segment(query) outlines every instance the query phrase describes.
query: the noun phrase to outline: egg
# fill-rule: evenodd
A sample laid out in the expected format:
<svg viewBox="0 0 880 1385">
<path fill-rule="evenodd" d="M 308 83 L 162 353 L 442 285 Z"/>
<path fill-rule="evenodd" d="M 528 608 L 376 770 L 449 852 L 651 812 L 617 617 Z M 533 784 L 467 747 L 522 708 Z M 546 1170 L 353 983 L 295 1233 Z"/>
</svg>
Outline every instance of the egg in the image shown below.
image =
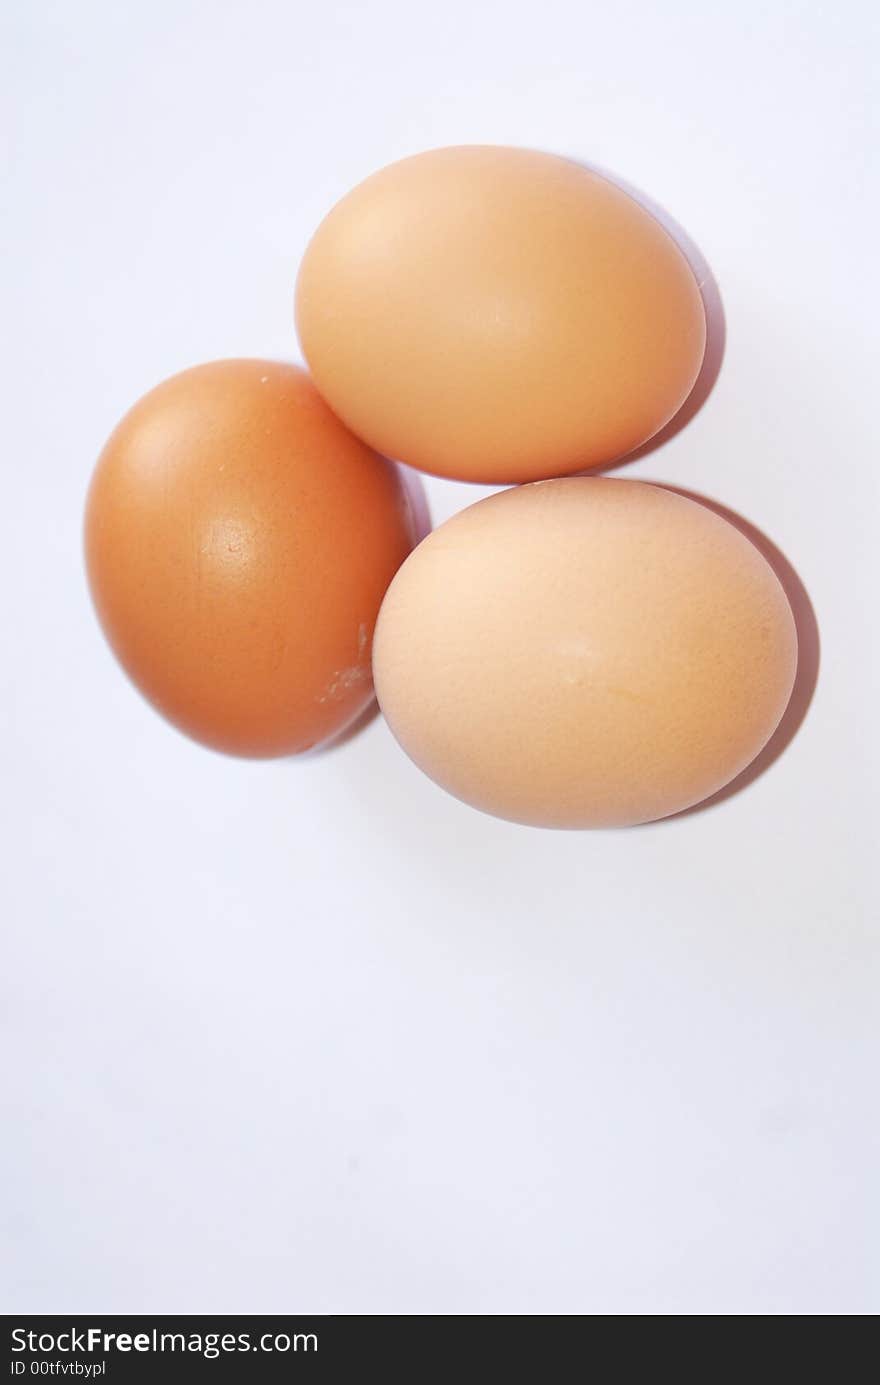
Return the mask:
<svg viewBox="0 0 880 1385">
<path fill-rule="evenodd" d="M 549 154 L 507 147 L 467 146 L 434 150 L 399 161 L 366 179 L 330 211 L 306 250 L 296 286 L 296 319 L 302 348 L 320 392 L 351 429 L 377 450 L 431 474 L 484 483 L 524 482 L 602 466 L 636 448 L 669 421 L 686 399 L 700 370 L 707 334 L 700 288 L 682 251 L 656 219 L 613 182 L 571 161 Z"/>
<path fill-rule="evenodd" d="M 231 754 L 261 757 L 298 753 L 340 732 L 372 699 L 370 652 L 376 615 L 388 584 L 416 538 L 410 504 L 398 470 L 353 436 L 333 415 L 301 369 L 265 360 L 228 360 L 198 366 L 168 379 L 140 400 L 113 432 L 97 464 L 87 500 L 85 531 L 87 570 L 94 602 L 108 640 L 132 680 L 160 712 L 195 740 Z"/>
<path fill-rule="evenodd" d="M 402 748 L 438 784 L 480 810 L 521 823 L 560 828 L 622 827 L 660 818 L 697 803 L 729 782 L 757 755 L 781 719 L 793 686 L 797 657 L 796 627 L 783 588 L 763 556 L 739 530 L 702 505 L 649 483 L 605 478 L 566 478 L 532 484 L 495 494 L 454 516 L 420 544 L 398 572 L 382 604 L 374 645 L 374 675 L 380 706 Z"/>
</svg>

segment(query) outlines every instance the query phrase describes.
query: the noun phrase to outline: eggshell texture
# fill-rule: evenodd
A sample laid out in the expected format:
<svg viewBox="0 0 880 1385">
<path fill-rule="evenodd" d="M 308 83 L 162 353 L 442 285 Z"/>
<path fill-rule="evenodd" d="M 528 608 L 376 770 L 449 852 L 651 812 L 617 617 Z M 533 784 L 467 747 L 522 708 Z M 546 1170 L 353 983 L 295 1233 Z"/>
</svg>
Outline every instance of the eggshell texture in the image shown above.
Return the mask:
<svg viewBox="0 0 880 1385">
<path fill-rule="evenodd" d="M 783 588 L 764 558 L 738 530 L 705 507 L 656 486 L 626 480 L 569 477 L 498 493 L 453 517 L 419 545 L 392 582 L 380 612 L 374 647 L 374 673 L 380 705 L 399 743 L 419 766 L 447 790 L 480 809 L 521 823 L 569 828 L 629 825 L 666 816 L 712 795 L 750 762 L 773 733 L 791 694 L 797 658 L 796 628 Z"/>
<path fill-rule="evenodd" d="M 301 344 L 318 388 L 341 418 L 376 449 L 430 473 L 483 483 L 528 481 L 603 465 L 643 443 L 675 414 L 695 383 L 705 348 L 705 316 L 699 288 L 683 253 L 659 222 L 616 185 L 570 161 L 540 152 L 494 146 L 468 146 L 430 151 L 389 166 L 356 187 L 326 216 L 305 253 L 297 285 L 296 315 Z"/>
<path fill-rule="evenodd" d="M 241 756 L 273 756 L 301 751 L 341 731 L 371 700 L 370 648 L 375 620 L 386 587 L 415 540 L 409 502 L 397 469 L 353 437 L 329 410 L 302 370 L 286 364 L 256 360 L 227 360 L 196 367 L 166 381 L 140 400 L 114 431 L 99 460 L 88 497 L 85 534 L 87 568 L 96 607 L 106 635 L 125 669 L 151 702 L 183 731 L 208 745 Z"/>
</svg>

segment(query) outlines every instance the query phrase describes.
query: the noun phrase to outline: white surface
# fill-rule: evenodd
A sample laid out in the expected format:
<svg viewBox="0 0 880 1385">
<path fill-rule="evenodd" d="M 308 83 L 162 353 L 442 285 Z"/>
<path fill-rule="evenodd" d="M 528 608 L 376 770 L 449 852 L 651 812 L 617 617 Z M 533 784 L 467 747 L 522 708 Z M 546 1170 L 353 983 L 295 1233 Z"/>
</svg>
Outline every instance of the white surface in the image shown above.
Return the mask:
<svg viewBox="0 0 880 1385">
<path fill-rule="evenodd" d="M 880 1307 L 877 1192 L 876 703 L 876 362 L 871 363 L 875 245 L 869 177 L 873 5 L 865 3 L 477 3 L 119 3 L 37 4 L 7 4 L 1 83 L 15 122 L 4 255 L 3 824 L 3 1307 L 6 1311 L 280 1311 L 650 1314 L 866 1314 Z M 97 633 L 81 572 L 80 511 L 93 458 L 120 413 L 157 380 L 195 361 L 233 354 L 296 355 L 290 301 L 297 260 L 320 215 L 355 181 L 393 158 L 441 143 L 522 142 L 597 162 L 644 189 L 685 226 L 716 273 L 727 309 L 727 356 L 714 394 L 687 430 L 628 470 L 723 499 L 770 534 L 798 569 L 819 615 L 824 659 L 813 707 L 788 752 L 747 790 L 706 812 L 634 832 L 570 835 L 535 832 L 486 819 L 442 795 L 406 761 L 379 720 L 344 748 L 298 763 L 242 764 L 202 751 L 165 726 L 129 688 Z M 431 482 L 437 521 L 483 492 Z"/>
</svg>

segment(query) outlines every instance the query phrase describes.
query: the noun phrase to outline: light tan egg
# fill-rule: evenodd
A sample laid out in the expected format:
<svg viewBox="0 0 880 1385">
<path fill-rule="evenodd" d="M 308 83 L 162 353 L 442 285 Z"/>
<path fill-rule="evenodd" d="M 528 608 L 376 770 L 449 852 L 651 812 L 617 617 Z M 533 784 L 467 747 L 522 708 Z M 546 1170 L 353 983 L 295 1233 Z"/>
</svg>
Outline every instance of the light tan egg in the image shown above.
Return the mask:
<svg viewBox="0 0 880 1385">
<path fill-rule="evenodd" d="M 796 627 L 783 588 L 762 555 L 736 528 L 700 504 L 653 485 L 627 480 L 569 477 L 500 492 L 456 515 L 421 543 L 398 572 L 382 604 L 374 645 L 374 676 L 380 705 L 395 736 L 417 765 L 451 793 L 487 812 L 522 823 L 563 828 L 625 826 L 663 817 L 703 800 L 736 776 L 759 752 L 781 719 L 792 689 L 797 659 Z"/>
<path fill-rule="evenodd" d="M 653 216 L 611 181 L 571 161 L 541 152 L 497 146 L 465 146 L 428 151 L 384 168 L 356 187 L 330 211 L 306 250 L 297 284 L 296 317 L 301 343 L 317 386 L 339 417 L 376 450 L 437 475 L 482 482 L 527 481 L 603 465 L 642 444 L 673 416 L 687 397 L 700 369 L 707 335 L 700 289 L 681 249 Z"/>
</svg>

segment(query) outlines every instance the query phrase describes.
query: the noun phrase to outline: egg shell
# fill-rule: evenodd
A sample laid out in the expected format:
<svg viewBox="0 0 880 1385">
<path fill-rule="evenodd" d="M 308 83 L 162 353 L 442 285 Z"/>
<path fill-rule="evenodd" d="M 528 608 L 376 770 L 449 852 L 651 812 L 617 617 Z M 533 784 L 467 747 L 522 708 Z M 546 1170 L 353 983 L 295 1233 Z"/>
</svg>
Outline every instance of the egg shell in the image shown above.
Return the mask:
<svg viewBox="0 0 880 1385">
<path fill-rule="evenodd" d="M 636 448 L 669 421 L 686 399 L 698 375 L 705 349 L 706 323 L 700 288 L 682 251 L 657 219 L 613 182 L 571 161 L 537 151 L 491 146 L 464 146 L 431 151 L 400 161 L 367 178 L 330 211 L 306 250 L 296 288 L 296 319 L 302 348 L 318 388 L 346 424 L 378 450 L 430 473 L 469 481 L 522 482 L 600 466 Z"/>
<path fill-rule="evenodd" d="M 265 360 L 226 360 L 195 367 L 165 381 L 139 401 L 114 431 L 98 462 L 88 496 L 85 531 L 87 569 L 94 602 L 107 638 L 125 669 L 147 698 L 177 727 L 209 746 L 243 756 L 275 756 L 302 751 L 335 735 L 363 710 L 372 698 L 370 651 L 375 619 L 387 585 L 416 540 L 411 507 L 397 468 L 362 444 L 336 419 L 301 369 Z"/>
<path fill-rule="evenodd" d="M 764 557 L 737 529 L 707 508 L 657 486 L 627 480 L 570 477 L 500 492 L 454 516 L 420 544 L 391 583 L 380 613 L 374 646 L 374 673 L 379 704 L 402 747 L 427 774 L 462 800 L 497 816 L 532 825 L 569 828 L 625 826 L 663 817 L 701 801 L 732 779 L 757 755 L 781 719 L 792 689 L 797 659 L 796 630 L 785 592 Z"/>
</svg>

